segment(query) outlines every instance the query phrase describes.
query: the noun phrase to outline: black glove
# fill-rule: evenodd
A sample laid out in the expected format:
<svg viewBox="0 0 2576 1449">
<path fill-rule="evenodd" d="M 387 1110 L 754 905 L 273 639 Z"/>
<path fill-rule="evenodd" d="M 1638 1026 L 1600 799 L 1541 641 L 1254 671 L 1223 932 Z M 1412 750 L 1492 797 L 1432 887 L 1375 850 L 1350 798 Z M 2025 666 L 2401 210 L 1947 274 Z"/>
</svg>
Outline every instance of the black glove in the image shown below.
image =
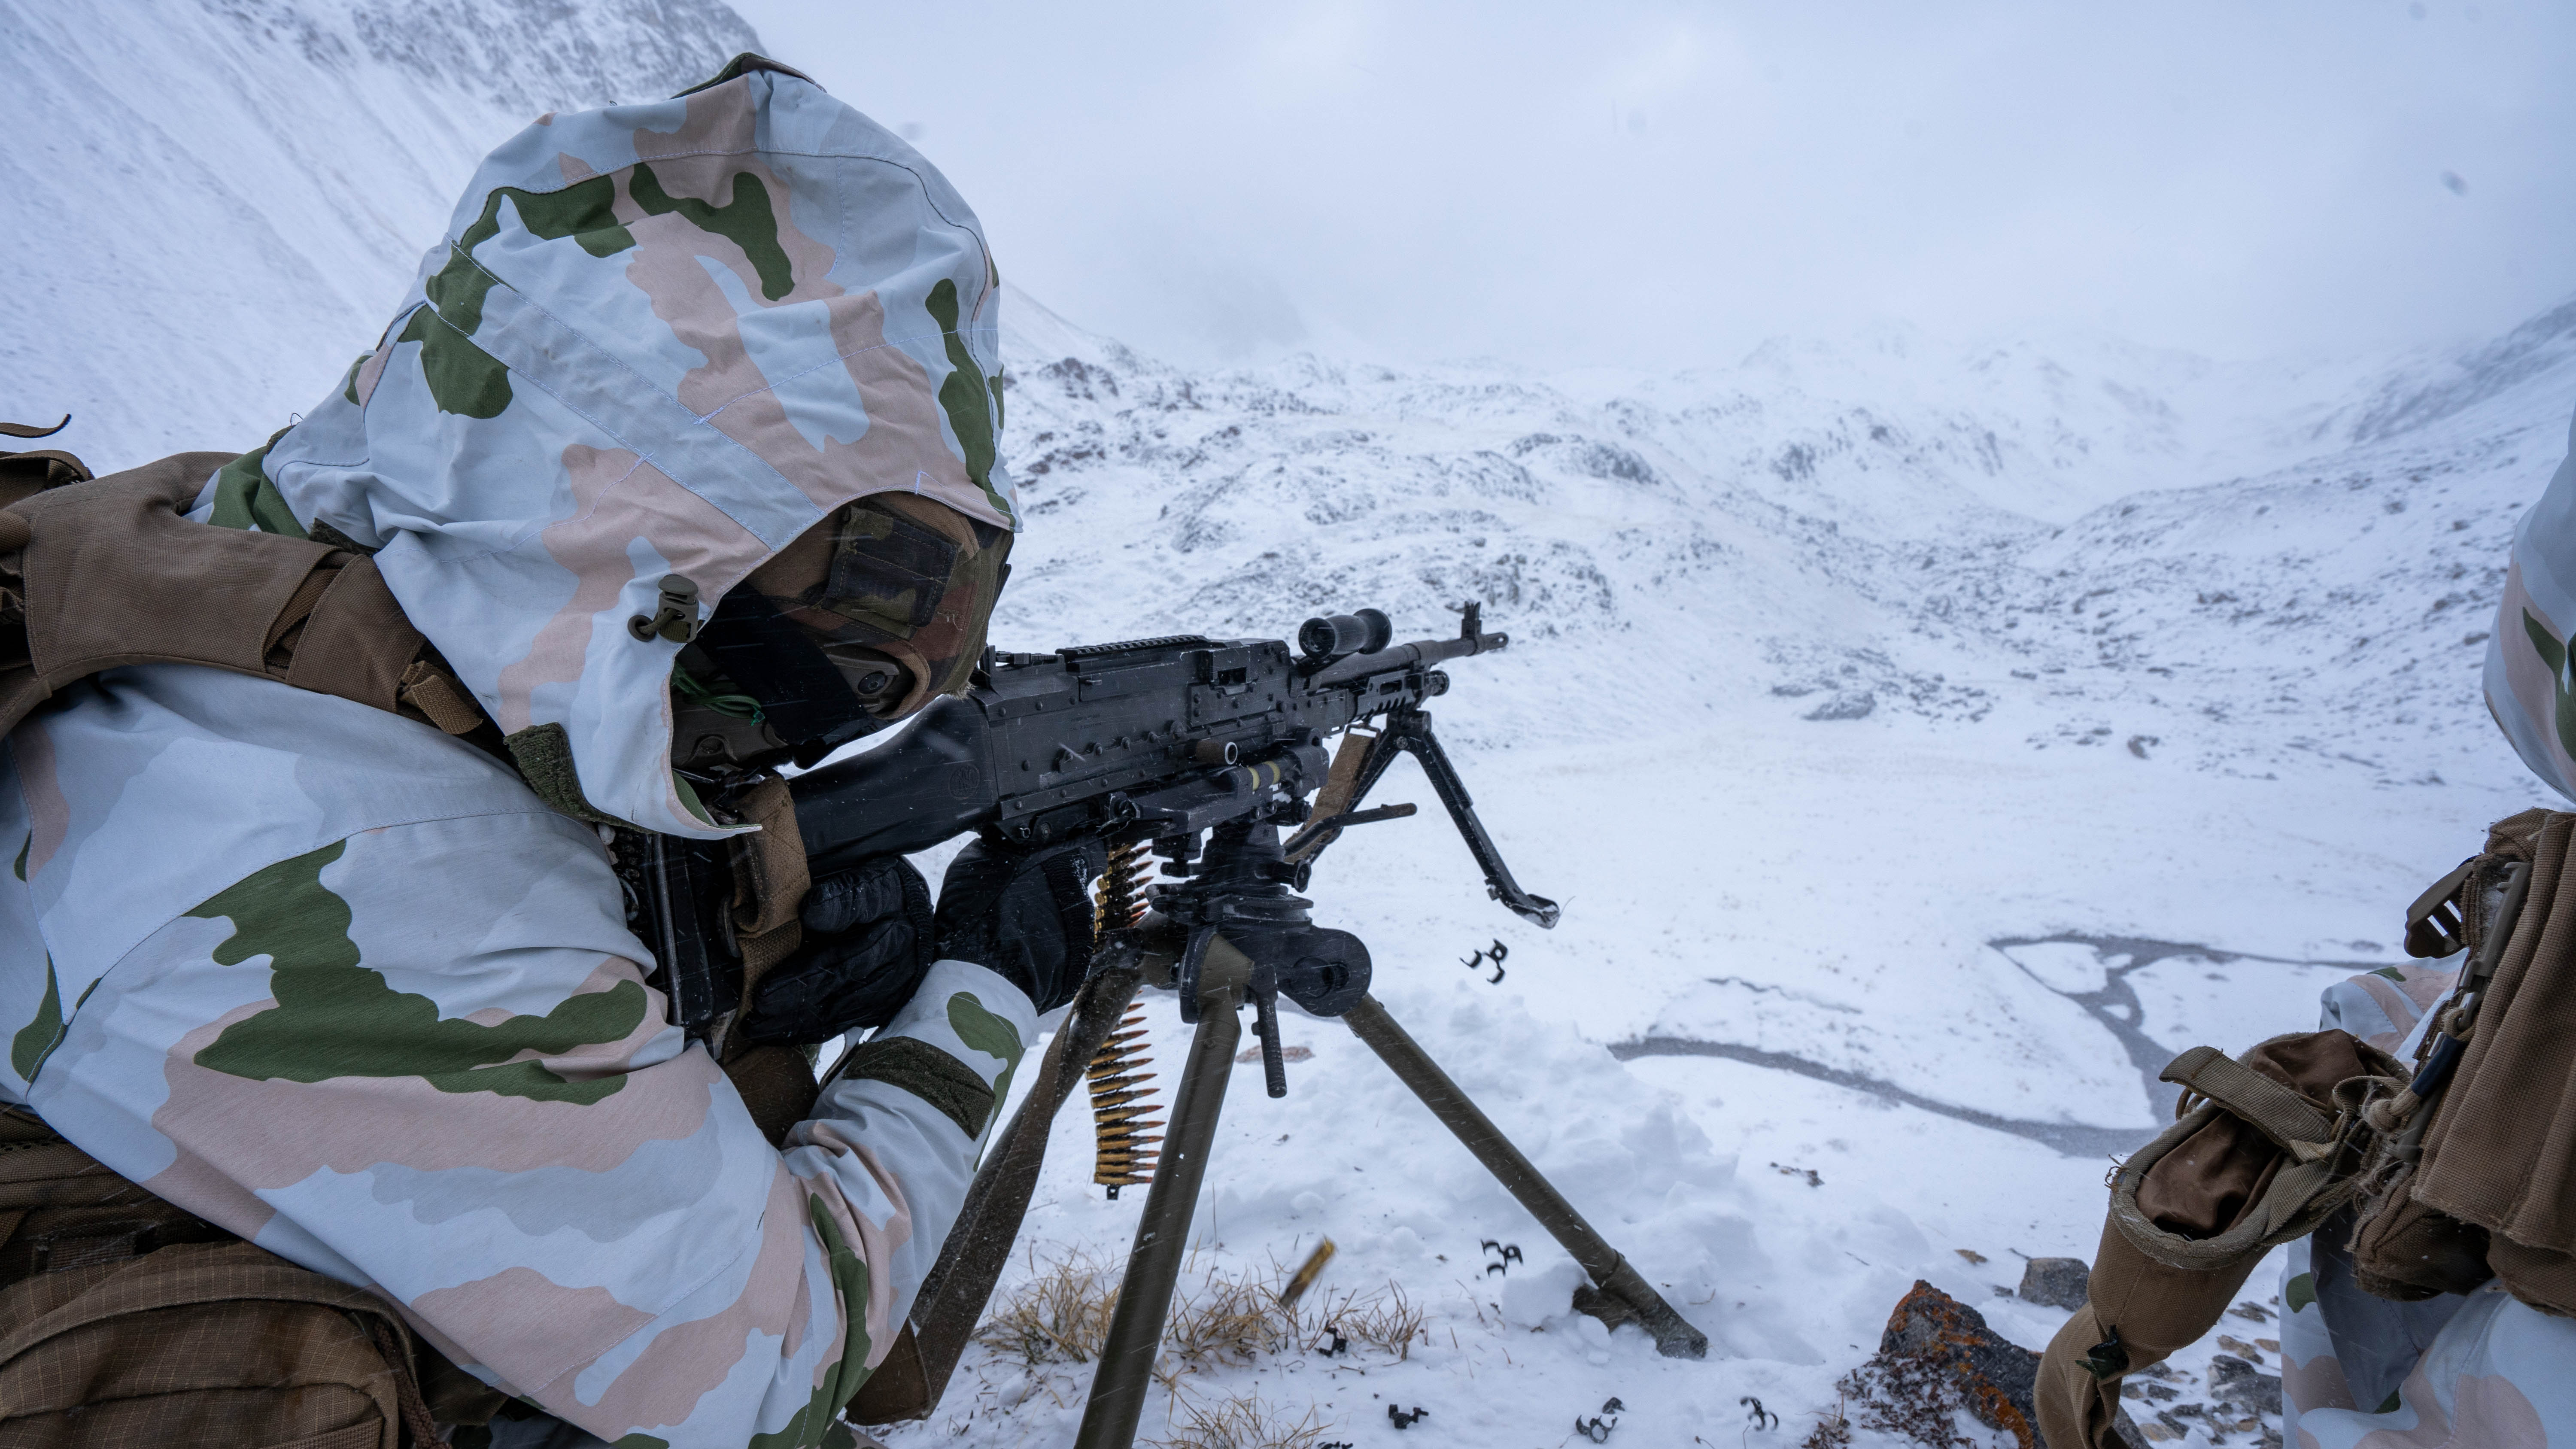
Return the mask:
<svg viewBox="0 0 2576 1449">
<path fill-rule="evenodd" d="M 1088 884 L 1102 868 L 1099 845 L 1086 841 L 1029 850 L 991 847 L 979 839 L 954 858 L 944 878 L 936 912 L 937 955 L 985 966 L 1019 986 L 1043 1013 L 1069 1002 L 1085 979 L 1092 955 L 1095 915 Z"/>
<path fill-rule="evenodd" d="M 851 1031 L 884 1026 L 909 1001 L 932 963 L 933 919 L 927 885 L 919 871 L 901 856 L 885 856 L 813 882 L 799 911 L 804 937 L 797 949 L 766 973 L 754 990 L 744 1035 L 755 1043 L 817 1043 Z"/>
</svg>

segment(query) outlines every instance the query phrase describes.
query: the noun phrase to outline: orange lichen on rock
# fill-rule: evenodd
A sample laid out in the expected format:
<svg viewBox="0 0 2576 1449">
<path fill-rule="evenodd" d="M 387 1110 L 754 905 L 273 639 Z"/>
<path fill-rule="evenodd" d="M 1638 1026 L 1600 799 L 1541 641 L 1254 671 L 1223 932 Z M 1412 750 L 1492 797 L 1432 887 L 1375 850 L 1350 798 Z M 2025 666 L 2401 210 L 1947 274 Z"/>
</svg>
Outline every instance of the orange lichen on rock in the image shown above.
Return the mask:
<svg viewBox="0 0 2576 1449">
<path fill-rule="evenodd" d="M 1880 1359 L 1911 1359 L 1935 1365 L 1956 1383 L 1965 1408 L 1984 1425 L 2012 1433 L 2022 1449 L 2042 1449 L 2036 1423 L 2034 1388 L 2040 1354 L 2005 1340 L 1990 1328 L 1980 1313 L 1919 1279 L 1892 1312 L 1879 1348 Z"/>
</svg>

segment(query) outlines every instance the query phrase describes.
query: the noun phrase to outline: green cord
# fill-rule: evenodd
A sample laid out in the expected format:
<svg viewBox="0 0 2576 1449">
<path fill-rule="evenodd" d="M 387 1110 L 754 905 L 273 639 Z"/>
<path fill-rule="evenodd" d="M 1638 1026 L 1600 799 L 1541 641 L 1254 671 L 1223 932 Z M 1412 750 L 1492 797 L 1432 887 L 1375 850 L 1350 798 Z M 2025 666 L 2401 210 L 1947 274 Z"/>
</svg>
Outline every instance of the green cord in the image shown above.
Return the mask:
<svg viewBox="0 0 2576 1449">
<path fill-rule="evenodd" d="M 757 700 L 747 695 L 736 693 L 720 693 L 695 678 L 683 667 L 674 663 L 672 675 L 673 686 L 685 697 L 725 716 L 757 722 L 764 720 L 764 709 Z"/>
</svg>

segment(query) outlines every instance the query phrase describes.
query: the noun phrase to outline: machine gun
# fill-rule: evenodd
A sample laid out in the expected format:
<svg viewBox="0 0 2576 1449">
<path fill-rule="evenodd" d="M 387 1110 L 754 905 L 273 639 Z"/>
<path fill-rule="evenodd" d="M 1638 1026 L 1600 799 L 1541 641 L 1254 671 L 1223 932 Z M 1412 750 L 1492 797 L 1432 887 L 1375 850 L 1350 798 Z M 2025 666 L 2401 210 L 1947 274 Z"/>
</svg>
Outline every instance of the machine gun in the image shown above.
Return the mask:
<svg viewBox="0 0 2576 1449">
<path fill-rule="evenodd" d="M 1268 1095 L 1286 1095 L 1276 1001 L 1345 1021 L 1571 1251 L 1597 1284 L 1590 1309 L 1610 1322 L 1639 1321 L 1667 1354 L 1703 1356 L 1706 1341 L 1609 1247 L 1368 993 L 1372 959 L 1356 935 L 1314 925 L 1303 897 L 1317 856 L 1349 828 L 1415 814 L 1413 805 L 1362 806 L 1398 754 L 1414 754 L 1484 875 L 1489 895 L 1534 925 L 1554 927 L 1560 907 L 1520 887 L 1484 827 L 1423 706 L 1449 688 L 1441 663 L 1507 647 L 1467 603 L 1457 637 L 1393 644 L 1388 616 L 1374 609 L 1308 620 L 1293 654 L 1284 642 L 1176 636 L 1029 654 L 988 650 L 965 695 L 936 700 L 887 744 L 790 781 L 797 826 L 815 876 L 883 855 L 921 851 L 970 831 L 1020 847 L 1097 839 L 1113 863 L 1103 886 L 1104 943 L 1025 1103 L 991 1151 L 900 1341 L 851 1411 L 867 1423 L 930 1413 L 1008 1257 L 1035 1182 L 1051 1120 L 1144 985 L 1172 989 L 1195 1032 L 1080 1436 L 1082 1449 L 1125 1449 L 1135 1435 L 1247 1005 L 1253 1006 Z M 740 968 L 724 935 L 729 888 L 722 846 L 652 837 L 634 902 L 664 965 L 676 1016 L 699 1037 L 740 989 Z M 1148 858 L 1169 878 L 1138 901 L 1133 893 Z"/>
</svg>

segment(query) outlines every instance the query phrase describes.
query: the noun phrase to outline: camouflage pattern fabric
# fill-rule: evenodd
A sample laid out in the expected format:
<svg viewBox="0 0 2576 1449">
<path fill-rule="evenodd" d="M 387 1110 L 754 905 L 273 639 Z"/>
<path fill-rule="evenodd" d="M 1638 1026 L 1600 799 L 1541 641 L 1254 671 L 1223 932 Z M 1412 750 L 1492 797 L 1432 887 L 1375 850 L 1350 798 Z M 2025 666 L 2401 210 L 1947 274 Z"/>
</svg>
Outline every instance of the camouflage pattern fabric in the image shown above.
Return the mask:
<svg viewBox="0 0 2576 1449">
<path fill-rule="evenodd" d="M 486 159 L 380 341 L 302 421 L 212 478 L 197 517 L 303 535 L 319 524 L 371 549 L 392 592 L 508 736 L 561 730 L 588 807 L 648 830 L 705 838 L 725 835 L 672 780 L 667 682 L 678 643 L 629 634 L 629 619 L 656 614 L 661 578 L 676 573 L 697 585 L 702 617 L 732 586 L 846 502 L 879 493 L 914 493 L 998 530 L 1015 528 L 1011 483 L 995 452 L 1000 425 L 997 274 L 971 210 L 913 148 L 807 81 L 758 69 L 670 101 L 543 117 Z"/>
<path fill-rule="evenodd" d="M 0 892 L 0 1019 L 12 1031 L 0 1097 L 25 1101 L 91 1154 L 168 1199 L 315 1270 L 386 1293 L 453 1359 L 580 1427 L 623 1444 L 811 1445 L 886 1349 L 960 1204 L 987 1119 L 965 1131 L 954 1110 L 875 1078 L 833 1084 L 781 1152 L 771 1148 L 707 1054 L 667 1023 L 595 830 L 548 809 L 490 756 L 401 717 L 268 681 L 186 666 L 143 666 L 104 673 L 13 733 L 0 798 L 0 832 L 16 842 L 13 889 Z M 885 1034 L 921 1041 L 995 1084 L 1035 1036 L 1026 997 L 980 966 L 943 962 Z"/>
<path fill-rule="evenodd" d="M 2576 630 L 2576 420 L 2571 420 L 2569 455 L 2517 527 L 2499 614 L 2491 634 L 2484 670 L 2484 689 L 2491 713 L 2529 769 L 2560 794 L 2576 800 L 2576 661 L 2570 658 L 2570 634 Z"/>
<path fill-rule="evenodd" d="M 2450 1444 L 2536 1449 L 2549 1443 L 2576 1444 L 2576 1383 L 2566 1371 L 2576 1360 L 2576 1325 L 2516 1302 L 2495 1283 L 2475 1293 L 2401 1303 L 2370 1296 L 2357 1288 L 2339 1222 L 2288 1246 L 2280 1293 L 2284 1442 L 2292 1449 L 2433 1449 Z M 2337 983 L 2324 993 L 2321 1026 L 2342 1028 L 2408 1061 L 2429 1022 L 2426 1013 L 2450 991 L 2459 968 L 2456 956 L 2446 970 L 2434 963 L 2385 968 Z"/>
<path fill-rule="evenodd" d="M 0 846 L 14 857 L 0 900 L 0 1099 L 25 1102 L 100 1161 L 175 1203 L 315 1270 L 383 1294 L 454 1361 L 564 1423 L 620 1446 L 814 1446 L 882 1357 L 958 1211 L 997 1096 L 1036 1028 L 1028 998 L 983 967 L 943 961 L 881 1037 L 915 1070 L 853 1072 L 773 1149 L 722 1072 L 668 1023 L 597 829 L 545 805 L 506 764 L 425 724 L 272 681 L 183 665 L 115 668 L 67 690 L 9 736 L 0 768 Z M 494 154 L 386 338 L 321 409 L 209 483 L 198 516 L 228 526 L 338 534 L 372 549 L 403 604 L 507 728 L 560 730 L 591 801 L 653 829 L 720 835 L 670 782 L 669 642 L 627 632 L 669 571 L 694 579 L 705 603 L 854 497 L 913 491 L 1001 531 L 1011 525 L 1008 485 L 991 462 L 993 278 L 970 214 L 918 155 L 802 80 L 755 71 L 669 103 L 547 118 Z"/>
</svg>

